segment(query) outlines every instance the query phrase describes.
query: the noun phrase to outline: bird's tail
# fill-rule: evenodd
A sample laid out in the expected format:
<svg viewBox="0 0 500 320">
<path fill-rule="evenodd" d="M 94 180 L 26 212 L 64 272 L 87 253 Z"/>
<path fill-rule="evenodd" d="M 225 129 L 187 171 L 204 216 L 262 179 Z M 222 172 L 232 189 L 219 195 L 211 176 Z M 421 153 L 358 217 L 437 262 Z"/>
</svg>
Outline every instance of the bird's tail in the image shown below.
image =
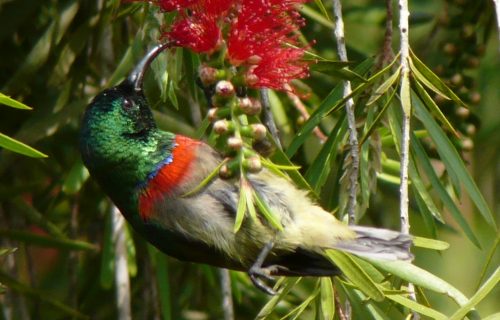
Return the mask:
<svg viewBox="0 0 500 320">
<path fill-rule="evenodd" d="M 350 228 L 356 232 L 357 238 L 350 240 L 336 242 L 334 248 L 354 254 L 363 257 L 388 260 L 412 260 L 413 256 L 409 251 L 412 241 L 410 236 L 396 231 L 368 227 L 356 226 L 350 226 Z"/>
</svg>

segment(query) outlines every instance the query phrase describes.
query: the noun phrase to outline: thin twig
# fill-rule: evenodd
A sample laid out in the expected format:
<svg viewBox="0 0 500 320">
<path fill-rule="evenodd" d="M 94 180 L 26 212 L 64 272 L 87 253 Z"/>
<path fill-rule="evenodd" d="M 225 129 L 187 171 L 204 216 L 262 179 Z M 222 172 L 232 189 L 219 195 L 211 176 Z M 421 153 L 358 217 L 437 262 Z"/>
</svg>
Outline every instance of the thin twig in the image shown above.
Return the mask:
<svg viewBox="0 0 500 320">
<path fill-rule="evenodd" d="M 401 70 L 401 90 L 403 117 L 401 149 L 400 198 L 400 208 L 401 230 L 402 234 L 409 234 L 410 227 L 409 216 L 408 174 L 409 160 L 410 127 L 411 111 L 411 101 L 408 96 L 409 93 L 403 91 L 408 90 L 410 73 L 409 60 L 409 13 L 407 0 L 399 0 L 399 14 L 400 18 L 399 25 L 400 32 Z M 412 283 L 408 283 L 408 287 L 409 295 L 412 300 L 416 301 L 415 289 Z M 419 314 L 413 311 L 413 319 L 419 319 Z M 404 99 L 408 99 L 406 102 Z"/>
<path fill-rule="evenodd" d="M 224 314 L 224 320 L 234 320 L 234 313 L 232 295 L 231 284 L 231 280 L 229 270 L 222 268 L 219 269 L 220 276 L 220 280 L 222 292 L 222 306 Z"/>
<path fill-rule="evenodd" d="M 346 110 L 348 122 L 349 134 L 349 139 L 351 163 L 351 169 L 349 177 L 350 182 L 349 187 L 348 216 L 348 220 L 349 224 L 354 224 L 356 219 L 358 183 L 359 169 L 359 149 L 358 136 L 356 128 L 356 123 L 354 111 L 354 102 L 352 98 L 349 98 L 346 102 Z M 333 13 L 335 20 L 334 36 L 336 40 L 338 53 L 340 60 L 344 62 L 348 62 L 347 52 L 345 44 L 344 27 L 342 13 L 342 8 L 340 0 L 333 0 Z M 350 95 L 352 91 L 350 81 L 346 80 L 343 84 L 344 89 L 343 93 L 343 97 Z"/>
<path fill-rule="evenodd" d="M 115 273 L 116 295 L 116 304 L 118 311 L 118 320 L 131 320 L 130 290 L 129 269 L 128 271 L 125 226 L 125 221 L 118 209 L 113 205 L 111 209 L 112 219 L 112 237 L 114 241 L 115 253 Z"/>
<path fill-rule="evenodd" d="M 385 65 L 391 61 L 392 61 L 394 57 L 394 53 L 392 48 L 393 34 L 393 13 L 392 0 L 386 0 L 386 13 L 385 32 L 383 45 L 381 54 L 375 68 L 377 70 L 381 69 Z"/>
<path fill-rule="evenodd" d="M 404 116 L 403 121 L 403 133 L 401 145 L 401 166 L 400 205 L 401 229 L 401 233 L 409 234 L 408 205 L 408 177 L 409 155 L 409 141 L 410 125 L 411 105 L 406 106 L 403 100 L 403 112 Z M 408 23 L 409 12 L 407 0 L 399 0 L 400 16 L 400 25 L 399 23 L 401 42 L 401 77 L 402 81 L 401 90 L 404 90 L 404 81 L 409 78 L 410 71 L 409 64 L 409 46 Z M 401 98 L 406 95 L 401 91 Z"/>
<path fill-rule="evenodd" d="M 292 92 L 291 87 L 287 85 L 286 88 L 288 97 L 292 102 L 297 111 L 299 111 L 299 112 L 306 122 L 310 117 L 310 115 L 306 107 L 298 96 Z M 313 132 L 320 141 L 322 143 L 326 142 L 326 141 L 328 137 L 323 133 L 319 127 L 314 127 Z"/>
<path fill-rule="evenodd" d="M 497 24 L 499 39 L 500 41 L 500 0 L 493 0 L 493 3 L 495 7 L 496 14 L 497 20 Z M 500 44 L 499 46 L 499 52 L 500 50 Z"/>
<path fill-rule="evenodd" d="M 281 140 L 280 142 L 279 134 L 271 109 L 269 96 L 268 89 L 261 89 L 260 92 L 262 107 L 262 115 L 264 124 L 268 129 L 271 135 L 274 139 L 277 147 L 282 149 Z"/>
</svg>

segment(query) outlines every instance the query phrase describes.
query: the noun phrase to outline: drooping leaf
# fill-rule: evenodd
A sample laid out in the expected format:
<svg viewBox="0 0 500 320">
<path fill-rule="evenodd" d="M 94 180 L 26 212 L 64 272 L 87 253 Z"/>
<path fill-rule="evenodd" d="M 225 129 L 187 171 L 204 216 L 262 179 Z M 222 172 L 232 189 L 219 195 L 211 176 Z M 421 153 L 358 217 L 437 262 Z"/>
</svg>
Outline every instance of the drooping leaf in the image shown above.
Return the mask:
<svg viewBox="0 0 500 320">
<path fill-rule="evenodd" d="M 436 146 L 436 150 L 440 155 L 447 168 L 448 172 L 451 171 L 458 176 L 458 181 L 460 181 L 483 217 L 494 230 L 497 230 L 496 224 L 491 212 L 483 196 L 479 190 L 476 184 L 467 170 L 460 156 L 452 144 L 439 126 L 432 117 L 430 113 L 423 107 L 419 98 L 413 93 L 412 98 L 416 114 L 422 121 L 422 122 L 428 131 Z"/>
</svg>

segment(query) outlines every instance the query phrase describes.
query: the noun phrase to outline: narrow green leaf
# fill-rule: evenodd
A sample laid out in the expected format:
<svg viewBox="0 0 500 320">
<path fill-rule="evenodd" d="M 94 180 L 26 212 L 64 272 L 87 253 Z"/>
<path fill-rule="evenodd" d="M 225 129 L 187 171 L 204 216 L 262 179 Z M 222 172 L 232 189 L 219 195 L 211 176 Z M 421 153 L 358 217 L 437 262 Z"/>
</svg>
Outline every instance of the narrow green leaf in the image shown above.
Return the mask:
<svg viewBox="0 0 500 320">
<path fill-rule="evenodd" d="M 102 250 L 101 258 L 100 271 L 99 279 L 101 287 L 105 289 L 109 289 L 112 287 L 114 280 L 114 273 L 115 265 L 113 241 L 112 228 L 111 230 L 112 222 L 112 217 L 109 210 L 106 210 L 107 213 L 105 219 Z"/>
<path fill-rule="evenodd" d="M 412 239 L 413 243 L 414 246 L 424 248 L 442 251 L 442 250 L 446 250 L 448 249 L 450 245 L 446 242 L 438 240 L 421 237 L 414 236 Z"/>
<path fill-rule="evenodd" d="M 332 61 L 324 60 L 316 61 L 318 61 L 311 65 L 310 70 L 315 71 L 321 72 L 330 76 L 336 77 L 343 80 L 352 81 L 356 81 L 365 82 L 366 80 L 355 72 L 346 67 L 338 67 L 337 61 Z M 347 64 L 344 61 L 343 64 Z"/>
<path fill-rule="evenodd" d="M 383 69 L 365 82 L 354 89 L 351 94 L 343 98 L 343 85 L 339 84 L 335 87 L 312 114 L 301 129 L 296 135 L 290 144 L 286 152 L 289 157 L 293 156 L 298 149 L 305 141 L 315 127 L 319 125 L 322 119 L 330 113 L 342 106 L 348 99 L 363 91 L 367 86 L 372 84 L 381 76 L 386 72 L 388 72 L 395 60 L 389 65 L 389 66 Z M 373 59 L 369 58 L 353 69 L 357 74 L 364 75 L 373 66 Z"/>
<path fill-rule="evenodd" d="M 0 134 L 0 147 L 4 148 L 23 155 L 35 158 L 45 158 L 48 156 L 47 155 L 21 142 L 7 136 L 1 133 Z"/>
<path fill-rule="evenodd" d="M 332 281 L 331 277 L 322 277 L 320 280 L 320 298 L 322 319 L 326 320 L 330 320 L 334 318 L 335 314 L 335 306 L 334 293 Z"/>
<path fill-rule="evenodd" d="M 353 319 L 363 319 L 384 320 L 403 319 L 402 316 L 394 316 L 393 314 L 389 314 L 387 309 L 384 310 L 384 306 L 381 306 L 381 303 L 376 303 L 368 298 L 362 291 L 349 288 L 341 281 L 337 281 L 338 286 L 337 284 L 336 288 L 342 288 L 350 303 L 352 308 L 352 313 Z M 395 308 L 390 308 L 393 310 Z"/>
<path fill-rule="evenodd" d="M 377 267 L 416 285 L 448 296 L 454 300 L 458 305 L 463 306 L 468 302 L 468 299 L 457 289 L 447 282 L 425 270 L 405 261 L 398 261 L 380 260 L 365 258 L 367 260 Z M 472 313 L 471 318 L 473 319 L 477 319 L 477 313 Z"/>
<path fill-rule="evenodd" d="M 476 291 L 477 291 L 479 287 L 482 282 L 491 263 L 497 252 L 498 245 L 500 244 L 500 234 L 497 234 L 497 236 L 488 253 L 487 258 L 482 269 L 482 271 L 479 278 Z"/>
<path fill-rule="evenodd" d="M 358 144 L 362 145 L 366 142 L 367 138 L 371 136 L 372 133 L 379 123 L 388 107 L 390 106 L 392 101 L 396 94 L 397 90 L 395 88 L 388 97 L 384 105 L 375 118 L 370 126 L 366 131 Z"/>
<path fill-rule="evenodd" d="M 409 167 L 409 172 L 410 180 L 412 184 L 412 189 L 419 195 L 421 199 L 425 204 L 430 213 L 439 221 L 443 221 L 440 211 L 437 207 L 422 180 L 421 176 L 416 167 L 414 162 L 410 162 Z"/>
<path fill-rule="evenodd" d="M 4 284 L 11 290 L 30 296 L 48 304 L 72 317 L 80 319 L 89 319 L 89 317 L 81 313 L 77 310 L 66 305 L 61 302 L 47 293 L 47 290 L 36 289 L 30 286 L 26 285 L 11 277 L 7 274 L 0 270 L 0 283 Z"/>
<path fill-rule="evenodd" d="M 431 110 L 432 114 L 436 116 L 439 121 L 452 133 L 457 137 L 460 136 L 455 129 L 448 120 L 434 101 L 429 95 L 418 81 L 415 81 L 414 84 L 416 91 L 424 104 Z"/>
<path fill-rule="evenodd" d="M 453 314 L 449 319 L 452 320 L 459 320 L 464 318 L 467 314 L 470 311 L 489 294 L 489 292 L 495 288 L 500 281 L 500 267 L 498 267 L 492 275 L 475 294 L 471 297 L 469 301 Z"/>
<path fill-rule="evenodd" d="M 66 250 L 75 250 L 92 251 L 96 251 L 97 247 L 90 243 L 82 241 L 58 238 L 56 238 L 49 236 L 44 236 L 40 235 L 30 232 L 18 230 L 0 230 L 0 235 L 7 238 L 25 242 L 26 244 L 39 246 L 56 248 Z"/>
<path fill-rule="evenodd" d="M 1 248 L 0 251 L 0 257 L 2 257 L 2 256 L 11 254 L 17 251 L 17 248 Z"/>
<path fill-rule="evenodd" d="M 181 195 L 181 197 L 188 197 L 198 193 L 201 190 L 217 176 L 218 176 L 220 168 L 228 161 L 223 161 L 206 177 L 196 186 L 191 190 Z"/>
<path fill-rule="evenodd" d="M 326 180 L 331 169 L 331 162 L 336 153 L 337 149 L 342 141 L 347 130 L 347 120 L 344 112 L 332 130 L 327 140 L 322 147 L 319 153 L 307 171 L 305 177 L 314 188 L 315 192 L 319 193 Z"/>
<path fill-rule="evenodd" d="M 287 173 L 296 185 L 300 188 L 312 192 L 312 188 L 309 184 L 300 173 L 298 170 L 288 170 Z M 281 165 L 294 166 L 294 165 L 283 151 L 275 145 L 273 140 L 268 140 L 274 143 L 275 151 L 271 157 L 272 163 L 277 163 Z M 314 192 L 313 195 L 317 199 L 318 197 Z"/>
<path fill-rule="evenodd" d="M 148 248 L 151 248 L 150 252 L 152 252 L 155 256 L 155 271 L 157 279 L 159 297 L 162 315 L 162 320 L 171 320 L 172 318 L 171 291 L 169 277 L 169 270 L 166 256 L 155 248 L 149 245 L 148 244 Z"/>
<path fill-rule="evenodd" d="M 16 87 L 24 83 L 26 79 L 34 74 L 45 64 L 49 57 L 52 49 L 54 45 L 58 44 L 76 15 L 79 8 L 79 2 L 75 0 L 67 5 L 57 16 L 58 18 L 50 24 L 26 57 L 21 67 L 17 68 L 15 73 L 10 79 L 6 87 Z"/>
<path fill-rule="evenodd" d="M 2 93 L 0 93 L 0 104 L 1 104 L 14 108 L 27 110 L 31 110 L 32 108 L 28 106 L 23 103 L 16 100 Z"/>
<path fill-rule="evenodd" d="M 410 59 L 410 67 L 415 76 L 418 76 L 418 80 L 428 86 L 431 90 L 435 91 L 443 96 L 453 100 L 458 104 L 462 106 L 467 107 L 467 105 L 449 88 L 444 83 L 440 78 L 436 75 L 410 50 L 411 61 Z"/>
<path fill-rule="evenodd" d="M 282 232 L 283 228 L 280 221 L 277 218 L 276 214 L 272 212 L 272 210 L 268 205 L 264 199 L 256 192 L 253 192 L 253 198 L 260 212 L 267 220 L 273 227 Z"/>
<path fill-rule="evenodd" d="M 240 186 L 240 190 L 239 194 L 237 210 L 233 229 L 233 232 L 236 233 L 238 232 L 242 224 L 245 214 L 247 207 L 246 187 L 247 189 L 248 187 L 248 182 L 247 184 L 246 179 L 242 174 L 239 182 Z"/>
<path fill-rule="evenodd" d="M 419 195 L 420 194 L 416 193 L 414 198 L 419 211 L 421 213 L 423 221 L 425 225 L 430 233 L 430 235 L 433 239 L 437 239 L 438 238 L 437 231 L 437 226 L 435 217 L 432 214 L 428 209 L 426 205 Z"/>
<path fill-rule="evenodd" d="M 179 104 L 177 98 L 177 96 L 175 92 L 174 85 L 172 81 L 170 81 L 168 87 L 168 97 L 170 101 L 176 110 L 179 110 Z"/>
<path fill-rule="evenodd" d="M 384 294 L 363 269 L 347 254 L 336 250 L 330 249 L 326 251 L 326 255 L 335 265 L 339 267 L 345 276 L 357 287 L 371 298 L 376 301 L 382 301 L 384 298 Z"/>
<path fill-rule="evenodd" d="M 388 78 L 378 87 L 370 97 L 370 98 L 366 104 L 368 106 L 372 105 L 374 103 L 388 91 L 394 84 L 399 78 L 401 71 L 401 67 L 397 67 L 399 68 Z"/>
<path fill-rule="evenodd" d="M 459 178 L 474 203 L 483 217 L 494 230 L 498 230 L 492 214 L 485 200 L 464 164 L 460 156 L 452 144 L 446 136 L 438 124 L 434 120 L 429 112 L 423 106 L 419 98 L 413 93 L 412 96 L 414 103 L 416 115 L 422 120 L 422 122 L 428 131 L 436 146 L 437 152 L 439 153 L 447 168 L 448 172 L 453 171 Z"/>
<path fill-rule="evenodd" d="M 252 192 L 251 188 L 246 188 L 244 193 L 244 197 L 246 198 L 247 209 L 250 216 L 253 221 L 257 220 L 257 214 L 254 203 L 253 199 Z"/>
<path fill-rule="evenodd" d="M 330 20 L 326 18 L 322 15 L 310 7 L 306 5 L 302 5 L 300 11 L 304 16 L 306 16 L 320 24 L 332 30 L 334 29 L 334 23 Z"/>
<path fill-rule="evenodd" d="M 263 320 L 268 318 L 272 313 L 278 304 L 291 290 L 302 278 L 280 278 L 287 283 L 285 285 L 283 288 L 279 293 L 279 294 L 274 296 L 264 305 L 255 318 L 255 319 L 259 320 Z"/>
<path fill-rule="evenodd" d="M 62 187 L 62 191 L 69 195 L 75 194 L 79 191 L 83 184 L 88 178 L 89 174 L 88 170 L 84 167 L 83 163 L 80 157 L 78 158 L 70 170 L 68 175 L 64 181 Z"/>
<path fill-rule="evenodd" d="M 285 171 L 292 170 L 296 171 L 300 169 L 302 167 L 295 165 L 286 165 L 276 164 L 270 161 L 265 158 L 261 158 L 261 160 L 262 164 L 268 168 L 273 170 L 274 171 L 278 171 L 283 170 Z"/>
<path fill-rule="evenodd" d="M 447 207 L 453 218 L 459 225 L 469 239 L 478 247 L 480 247 L 480 243 L 471 228 L 458 208 L 446 189 L 442 184 L 433 167 L 420 141 L 411 132 L 411 142 L 412 154 L 416 157 L 416 161 L 424 171 L 430 182 L 433 188 L 437 193 L 446 208 Z"/>
<path fill-rule="evenodd" d="M 328 14 L 328 12 L 325 7 L 322 1 L 323 0 L 316 0 L 314 1 L 316 5 L 320 10 L 322 14 L 327 20 L 331 21 L 331 19 Z"/>
<path fill-rule="evenodd" d="M 140 56 L 141 52 L 143 52 L 143 45 L 141 37 L 135 37 L 131 45 L 127 49 L 123 55 L 120 61 L 114 70 L 113 74 L 109 78 L 105 87 L 110 87 L 115 85 L 125 77 L 130 71 L 134 65 L 136 58 Z"/>
<path fill-rule="evenodd" d="M 291 320 L 299 319 L 300 316 L 317 296 L 319 292 L 319 288 L 316 288 L 305 300 L 287 314 L 281 318 L 279 319 L 282 320 L 289 318 Z"/>
<path fill-rule="evenodd" d="M 443 314 L 433 309 L 418 303 L 401 295 L 393 295 L 389 294 L 385 297 L 396 302 L 404 306 L 425 316 L 432 318 L 432 319 L 445 320 L 448 318 Z"/>
<path fill-rule="evenodd" d="M 27 220 L 31 223 L 35 224 L 43 229 L 49 233 L 52 237 L 66 239 L 67 237 L 65 233 L 56 225 L 47 219 L 47 217 L 37 210 L 37 209 L 20 197 L 17 197 L 11 202 L 16 211 L 20 214 L 24 215 Z"/>
<path fill-rule="evenodd" d="M 127 260 L 127 264 L 128 270 L 130 277 L 134 277 L 137 275 L 137 271 L 136 252 L 135 245 L 133 239 L 131 228 L 129 224 L 125 224 L 125 242 L 127 255 L 126 256 Z"/>
</svg>

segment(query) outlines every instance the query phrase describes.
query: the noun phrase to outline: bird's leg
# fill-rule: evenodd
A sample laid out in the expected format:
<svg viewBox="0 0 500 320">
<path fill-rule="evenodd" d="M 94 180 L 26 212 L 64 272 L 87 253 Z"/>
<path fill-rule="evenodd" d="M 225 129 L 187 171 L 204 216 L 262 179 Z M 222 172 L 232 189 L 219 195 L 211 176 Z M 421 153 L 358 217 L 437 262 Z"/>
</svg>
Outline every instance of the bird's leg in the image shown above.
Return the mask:
<svg viewBox="0 0 500 320">
<path fill-rule="evenodd" d="M 255 261 L 248 271 L 248 275 L 255 286 L 266 293 L 270 295 L 276 295 L 277 293 L 268 286 L 262 279 L 269 281 L 274 281 L 274 277 L 271 276 L 271 272 L 276 268 L 272 266 L 263 268 L 262 266 L 266 258 L 274 246 L 274 241 L 270 241 L 263 247 Z"/>
</svg>

